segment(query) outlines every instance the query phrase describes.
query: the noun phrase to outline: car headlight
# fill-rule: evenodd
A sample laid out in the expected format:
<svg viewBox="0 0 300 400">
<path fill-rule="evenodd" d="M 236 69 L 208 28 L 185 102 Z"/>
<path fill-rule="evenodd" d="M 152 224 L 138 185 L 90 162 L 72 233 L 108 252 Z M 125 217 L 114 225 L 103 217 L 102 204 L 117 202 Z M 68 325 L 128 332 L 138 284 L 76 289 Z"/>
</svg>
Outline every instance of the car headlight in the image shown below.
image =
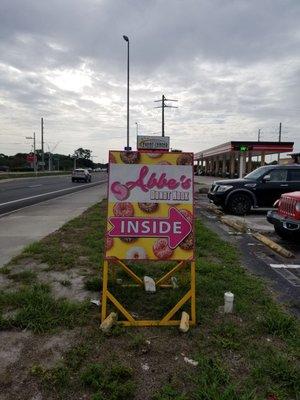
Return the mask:
<svg viewBox="0 0 300 400">
<path fill-rule="evenodd" d="M 228 185 L 219 185 L 217 189 L 217 192 L 224 192 L 232 188 L 234 186 Z"/>
</svg>

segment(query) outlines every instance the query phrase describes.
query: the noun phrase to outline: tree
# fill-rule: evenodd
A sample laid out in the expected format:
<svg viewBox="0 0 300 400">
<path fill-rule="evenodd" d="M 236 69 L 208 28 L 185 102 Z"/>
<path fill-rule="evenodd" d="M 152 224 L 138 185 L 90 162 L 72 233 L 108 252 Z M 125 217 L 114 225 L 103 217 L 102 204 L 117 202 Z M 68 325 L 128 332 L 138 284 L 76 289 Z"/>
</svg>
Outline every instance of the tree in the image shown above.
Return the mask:
<svg viewBox="0 0 300 400">
<path fill-rule="evenodd" d="M 77 159 L 81 159 L 90 160 L 92 151 L 88 149 L 78 148 L 78 149 L 74 151 L 74 155 Z"/>
</svg>

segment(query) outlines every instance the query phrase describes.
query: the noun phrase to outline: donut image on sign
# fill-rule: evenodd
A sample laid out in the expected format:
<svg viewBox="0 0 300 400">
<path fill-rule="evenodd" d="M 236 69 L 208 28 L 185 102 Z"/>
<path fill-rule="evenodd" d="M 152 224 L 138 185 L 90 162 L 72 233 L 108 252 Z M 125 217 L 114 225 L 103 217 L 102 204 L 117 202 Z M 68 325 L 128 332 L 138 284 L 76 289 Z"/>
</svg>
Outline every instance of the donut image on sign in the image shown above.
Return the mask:
<svg viewBox="0 0 300 400">
<path fill-rule="evenodd" d="M 120 237 L 120 240 L 126 243 L 130 243 L 135 242 L 139 239 L 135 237 Z"/>
<path fill-rule="evenodd" d="M 131 151 L 124 151 L 120 153 L 120 157 L 122 161 L 126 164 L 135 164 L 139 162 L 140 158 L 140 154 L 139 152 Z"/>
<path fill-rule="evenodd" d="M 159 239 L 154 243 L 153 247 L 153 251 L 155 256 L 159 259 L 164 260 L 169 259 L 172 255 L 173 254 L 173 250 L 169 248 L 167 239 Z"/>
<path fill-rule="evenodd" d="M 106 235 L 106 239 L 105 237 L 106 243 L 106 250 L 110 250 L 113 246 L 114 242 L 114 239 Z"/>
<path fill-rule="evenodd" d="M 139 259 L 143 260 L 147 259 L 147 255 L 145 251 L 146 250 L 141 247 L 136 246 L 132 247 L 131 248 L 131 249 L 127 251 L 126 256 L 125 258 L 128 259 L 134 260 Z"/>
<path fill-rule="evenodd" d="M 179 155 L 177 159 L 177 165 L 193 165 L 193 158 L 190 154 L 186 154 L 182 153 L 184 154 Z"/>
<path fill-rule="evenodd" d="M 114 204 L 113 211 L 114 215 L 118 217 L 130 217 L 134 215 L 134 209 L 132 204 L 128 202 L 119 202 Z"/>
<path fill-rule="evenodd" d="M 158 158 L 162 156 L 162 153 L 155 152 L 153 153 L 147 153 L 148 157 L 153 158 Z"/>
<path fill-rule="evenodd" d="M 159 205 L 158 203 L 138 203 L 139 208 L 143 211 L 147 213 L 152 213 L 156 211 L 158 209 Z"/>
<path fill-rule="evenodd" d="M 189 234 L 179 245 L 180 248 L 184 250 L 191 250 L 193 247 L 194 243 L 194 239 L 192 234 Z"/>
</svg>

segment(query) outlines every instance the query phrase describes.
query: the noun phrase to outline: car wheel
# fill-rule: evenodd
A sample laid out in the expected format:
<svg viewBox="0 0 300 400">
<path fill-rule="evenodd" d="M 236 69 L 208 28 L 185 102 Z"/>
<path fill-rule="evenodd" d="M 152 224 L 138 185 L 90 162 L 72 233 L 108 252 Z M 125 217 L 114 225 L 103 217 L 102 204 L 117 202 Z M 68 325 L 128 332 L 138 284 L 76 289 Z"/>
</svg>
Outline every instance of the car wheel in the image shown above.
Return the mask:
<svg viewBox="0 0 300 400">
<path fill-rule="evenodd" d="M 244 215 L 249 214 L 252 205 L 252 201 L 251 199 L 247 194 L 240 192 L 241 193 L 236 193 L 230 196 L 229 200 L 226 206 L 226 208 L 229 212 L 230 213 L 236 215 Z"/>
<path fill-rule="evenodd" d="M 75 182 L 75 180 L 76 179 L 72 178 L 72 182 Z"/>
<path fill-rule="evenodd" d="M 284 228 L 280 225 L 274 225 L 274 229 L 278 236 L 279 236 L 284 239 L 290 240 L 294 240 L 296 239 L 296 235 L 295 232 L 288 230 Z"/>
</svg>

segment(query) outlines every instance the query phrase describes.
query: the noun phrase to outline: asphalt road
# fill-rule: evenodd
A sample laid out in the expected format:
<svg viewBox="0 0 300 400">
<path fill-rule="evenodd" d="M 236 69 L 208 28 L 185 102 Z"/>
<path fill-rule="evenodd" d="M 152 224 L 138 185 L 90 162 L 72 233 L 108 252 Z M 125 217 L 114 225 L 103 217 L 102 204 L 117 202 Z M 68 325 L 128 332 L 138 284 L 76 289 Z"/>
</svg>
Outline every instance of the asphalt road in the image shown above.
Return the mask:
<svg viewBox="0 0 300 400">
<path fill-rule="evenodd" d="M 26 178 L 21 178 L 0 182 L 0 216 L 20 208 L 54 198 L 63 195 L 92 187 L 107 181 L 107 172 L 92 173 L 92 183 L 84 183 L 72 182 L 70 175 Z"/>
</svg>

